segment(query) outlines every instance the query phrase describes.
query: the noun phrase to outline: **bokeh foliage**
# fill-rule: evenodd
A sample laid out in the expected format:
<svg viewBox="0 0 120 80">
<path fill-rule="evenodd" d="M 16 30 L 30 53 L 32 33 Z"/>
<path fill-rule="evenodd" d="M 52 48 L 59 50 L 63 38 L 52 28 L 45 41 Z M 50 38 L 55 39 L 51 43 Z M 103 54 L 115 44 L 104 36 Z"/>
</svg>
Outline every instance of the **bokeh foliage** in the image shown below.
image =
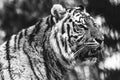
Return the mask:
<svg viewBox="0 0 120 80">
<path fill-rule="evenodd" d="M 53 3 L 52 4 L 52 0 L 6 0 L 3 2 L 3 6 L 0 10 L 0 29 L 4 31 L 5 31 L 6 35 L 4 39 L 4 40 L 8 40 L 6 39 L 10 38 L 11 35 L 16 33 L 21 30 L 21 29 L 26 28 L 36 23 L 39 18 L 47 15 L 50 13 L 50 9 Z"/>
</svg>

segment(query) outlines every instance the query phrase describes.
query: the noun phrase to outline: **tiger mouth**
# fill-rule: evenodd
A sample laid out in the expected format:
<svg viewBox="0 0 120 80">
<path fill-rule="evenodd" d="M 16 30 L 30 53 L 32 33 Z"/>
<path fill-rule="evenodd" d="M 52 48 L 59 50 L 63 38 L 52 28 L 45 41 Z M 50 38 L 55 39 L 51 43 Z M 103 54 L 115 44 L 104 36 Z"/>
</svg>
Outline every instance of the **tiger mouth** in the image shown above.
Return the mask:
<svg viewBox="0 0 120 80">
<path fill-rule="evenodd" d="M 79 60 L 78 59 L 81 61 L 85 61 L 88 60 L 92 61 L 94 58 L 98 59 L 100 54 L 101 54 L 100 51 L 101 51 L 101 47 L 97 45 L 93 44 L 95 45 L 91 44 L 89 46 L 87 45 L 86 47 L 86 45 L 82 47 L 79 48 L 75 53 L 75 59 Z"/>
<path fill-rule="evenodd" d="M 96 60 L 98 60 L 102 59 L 102 53 L 101 52 L 102 48 L 102 44 L 103 44 L 102 40 L 100 41 L 97 40 L 97 41 L 93 39 L 94 40 L 89 40 L 82 43 L 84 44 L 80 44 L 74 43 L 75 44 L 70 44 L 71 49 L 75 56 L 73 57 L 77 60 L 84 61 L 88 60 L 92 61 L 95 57 Z"/>
</svg>

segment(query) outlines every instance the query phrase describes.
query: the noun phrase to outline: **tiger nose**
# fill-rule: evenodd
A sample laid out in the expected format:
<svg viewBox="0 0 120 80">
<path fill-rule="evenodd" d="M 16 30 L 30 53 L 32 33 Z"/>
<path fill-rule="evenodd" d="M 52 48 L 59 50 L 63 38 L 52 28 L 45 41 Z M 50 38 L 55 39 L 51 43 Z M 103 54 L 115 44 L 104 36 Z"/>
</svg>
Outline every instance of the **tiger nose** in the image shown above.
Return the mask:
<svg viewBox="0 0 120 80">
<path fill-rule="evenodd" d="M 99 35 L 94 39 L 100 44 L 102 44 L 104 41 L 104 35 L 100 34 L 101 35 Z"/>
<path fill-rule="evenodd" d="M 104 39 L 95 38 L 95 41 L 100 44 L 102 44 L 103 40 Z"/>
<path fill-rule="evenodd" d="M 92 38 L 88 39 L 88 43 L 89 42 L 93 44 L 100 45 L 104 42 L 104 36 L 103 36 L 97 35 L 99 36 L 94 37 L 96 36 L 93 37 L 92 35 Z"/>
<path fill-rule="evenodd" d="M 102 44 L 103 40 L 104 42 L 104 37 L 102 33 L 97 32 L 97 30 L 94 32 L 95 31 L 91 32 L 91 37 L 93 37 L 97 43 Z"/>
<path fill-rule="evenodd" d="M 103 40 L 98 38 L 91 38 L 87 40 L 88 44 L 90 44 L 93 45 L 91 44 L 96 45 L 101 45 L 103 42 Z"/>
</svg>

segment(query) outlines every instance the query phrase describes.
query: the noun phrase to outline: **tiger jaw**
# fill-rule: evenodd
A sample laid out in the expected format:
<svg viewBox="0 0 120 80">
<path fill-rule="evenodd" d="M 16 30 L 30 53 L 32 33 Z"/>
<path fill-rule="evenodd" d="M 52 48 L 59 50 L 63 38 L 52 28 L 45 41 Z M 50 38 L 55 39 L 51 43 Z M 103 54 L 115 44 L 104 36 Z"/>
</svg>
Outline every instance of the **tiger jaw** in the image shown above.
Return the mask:
<svg viewBox="0 0 120 80">
<path fill-rule="evenodd" d="M 97 55 L 97 49 L 94 49 L 87 46 L 82 46 L 84 47 L 80 47 L 75 53 L 74 51 L 74 56 L 75 58 L 79 58 L 81 60 L 86 58 L 90 58 L 98 56 Z"/>
<path fill-rule="evenodd" d="M 74 60 L 77 64 L 76 60 L 77 62 L 79 60 L 83 62 L 83 61 L 87 61 L 88 60 L 92 62 L 96 62 L 97 58 L 97 54 L 98 56 L 97 51 L 97 47 L 96 49 L 94 45 L 93 47 L 91 46 L 87 46 L 89 45 L 85 44 L 79 46 L 76 44 L 73 45 L 75 50 L 76 51 L 72 51 L 73 49 L 68 41 L 65 37 L 63 38 L 65 42 L 67 45 L 68 46 L 66 46 L 61 45 L 61 34 L 58 33 L 56 34 L 58 41 L 59 42 L 56 42 L 56 39 L 52 38 L 53 37 L 55 37 L 55 32 L 52 36 L 51 34 L 51 38 L 50 41 L 52 46 L 55 47 L 53 49 L 55 52 L 56 56 L 61 62 L 61 63 L 65 65 L 65 66 L 73 64 L 72 62 L 74 62 Z M 68 64 L 62 60 L 62 56 L 69 62 L 71 62 Z M 58 46 L 62 49 L 59 50 L 58 49 L 57 43 L 60 45 Z M 65 47 L 66 47 L 67 51 L 66 53 Z M 97 44 L 96 46 L 98 46 Z M 55 48 L 56 47 L 56 50 Z M 61 50 L 61 53 L 60 51 Z"/>
<path fill-rule="evenodd" d="M 89 60 L 91 63 L 92 61 L 92 63 L 97 61 L 98 54 L 99 54 L 101 53 L 97 53 L 101 50 L 101 48 L 99 44 L 93 44 L 95 45 L 89 44 L 91 45 L 87 44 L 82 44 L 79 46 L 76 44 L 75 43 L 72 47 L 68 41 L 65 43 L 68 43 L 69 48 L 71 52 L 65 53 L 68 54 L 69 54 L 69 59 L 67 56 L 67 60 L 72 61 L 73 60 L 77 61 L 75 60 L 85 61 Z"/>
<path fill-rule="evenodd" d="M 79 60 L 83 62 L 89 60 L 92 64 L 94 62 L 95 63 L 98 59 L 99 61 L 99 57 L 100 59 L 102 55 L 101 52 L 102 48 L 102 44 L 94 43 L 86 43 L 88 42 L 85 43 L 78 46 L 75 44 L 73 44 L 75 45 L 71 47 L 72 52 L 73 50 L 75 60 Z"/>
<path fill-rule="evenodd" d="M 51 46 L 53 49 L 57 58 L 58 60 L 59 58 L 60 63 L 67 68 L 71 69 L 72 68 L 77 64 L 79 64 L 83 63 L 87 61 L 88 63 L 88 60 L 90 64 L 94 63 L 93 64 L 97 61 L 98 58 L 96 57 L 99 55 L 98 51 L 99 53 L 99 48 L 100 44 L 98 45 L 99 44 L 95 45 L 96 44 L 92 45 L 83 43 L 84 44 L 78 44 L 80 45 L 76 44 L 72 44 L 72 47 L 70 43 L 71 42 L 69 42 L 67 37 L 66 36 L 61 34 L 61 33 L 53 31 L 55 32 L 51 33 L 50 40 Z M 63 45 L 62 43 L 62 39 L 64 42 L 64 43 Z M 65 44 L 68 44 L 65 46 L 64 44 Z M 87 65 L 86 62 L 85 64 Z M 74 49 L 73 47 L 74 45 Z"/>
</svg>

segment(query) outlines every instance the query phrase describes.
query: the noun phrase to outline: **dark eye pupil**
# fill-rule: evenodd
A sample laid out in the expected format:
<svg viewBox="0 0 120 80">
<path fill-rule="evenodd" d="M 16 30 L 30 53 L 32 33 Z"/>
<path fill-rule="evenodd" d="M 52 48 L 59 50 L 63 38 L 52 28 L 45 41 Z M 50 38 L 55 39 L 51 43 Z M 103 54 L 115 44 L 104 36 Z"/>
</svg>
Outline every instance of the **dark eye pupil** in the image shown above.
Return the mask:
<svg viewBox="0 0 120 80">
<path fill-rule="evenodd" d="M 72 19 L 70 19 L 69 22 L 72 22 Z"/>
<path fill-rule="evenodd" d="M 78 26 L 84 29 L 87 30 L 89 29 L 83 25 L 80 25 Z"/>
</svg>

